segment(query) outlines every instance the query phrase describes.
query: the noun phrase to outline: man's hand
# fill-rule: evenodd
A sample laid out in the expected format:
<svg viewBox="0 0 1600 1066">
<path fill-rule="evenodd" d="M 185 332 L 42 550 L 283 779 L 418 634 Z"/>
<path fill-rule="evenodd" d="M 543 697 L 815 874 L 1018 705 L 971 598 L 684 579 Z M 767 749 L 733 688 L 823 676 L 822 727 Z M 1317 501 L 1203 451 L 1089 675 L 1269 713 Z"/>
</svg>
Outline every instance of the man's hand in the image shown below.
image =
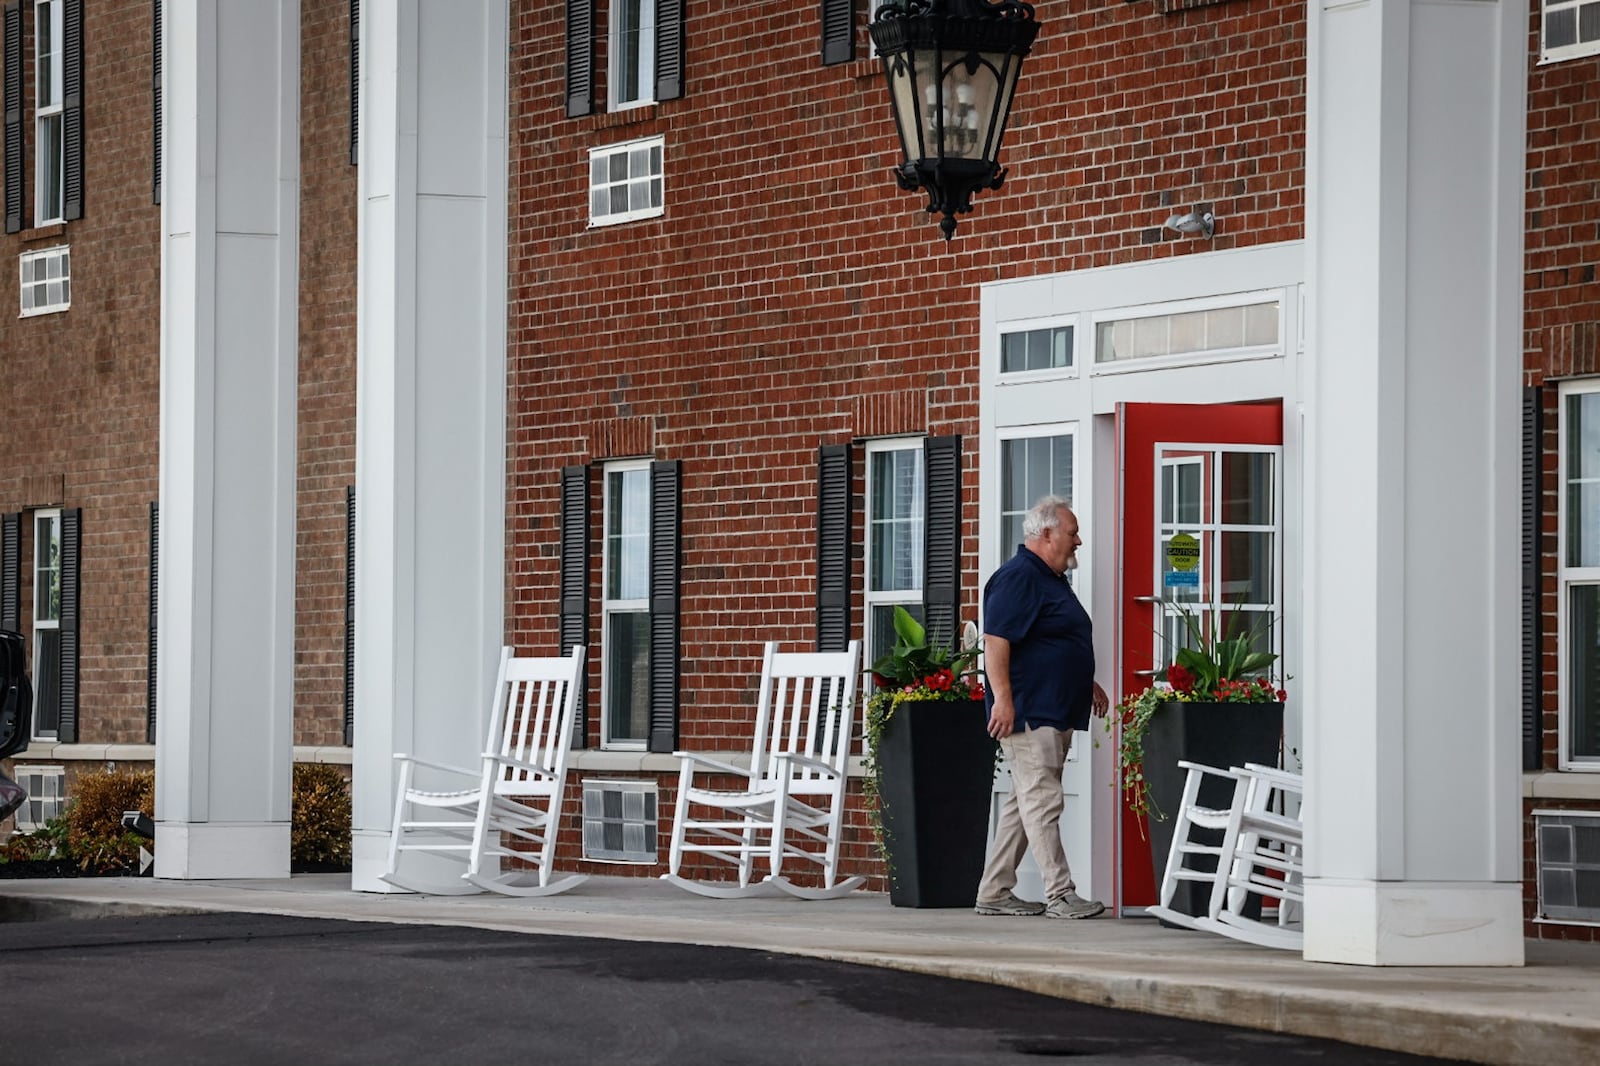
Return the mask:
<svg viewBox="0 0 1600 1066">
<path fill-rule="evenodd" d="M 1015 715 L 1014 708 L 1009 698 L 1003 700 L 996 698 L 990 716 L 988 724 L 988 731 L 990 736 L 997 740 L 1011 735 L 1014 730 L 1014 721 Z"/>
<path fill-rule="evenodd" d="M 1094 716 L 1104 718 L 1110 709 L 1110 700 L 1100 684 L 1096 682 L 1093 687 L 1092 703 Z"/>
</svg>

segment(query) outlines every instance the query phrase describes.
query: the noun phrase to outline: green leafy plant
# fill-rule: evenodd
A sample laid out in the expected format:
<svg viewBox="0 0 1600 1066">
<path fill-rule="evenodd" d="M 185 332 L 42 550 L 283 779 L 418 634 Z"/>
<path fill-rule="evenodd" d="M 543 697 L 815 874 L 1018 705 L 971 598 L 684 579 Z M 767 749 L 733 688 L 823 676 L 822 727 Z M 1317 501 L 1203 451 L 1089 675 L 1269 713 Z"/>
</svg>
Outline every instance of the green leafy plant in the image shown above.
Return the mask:
<svg viewBox="0 0 1600 1066">
<path fill-rule="evenodd" d="M 1116 706 L 1117 713 L 1105 719 L 1107 730 L 1121 729 L 1118 747 L 1118 782 L 1129 808 L 1138 814 L 1164 821 L 1167 815 L 1152 803 L 1144 773 L 1146 735 L 1155 716 L 1168 702 L 1270 703 L 1286 701 L 1287 693 L 1264 674 L 1278 658 L 1274 653 L 1257 651 L 1257 631 L 1241 628 L 1237 606 L 1224 617 L 1220 612 L 1212 617 L 1210 625 L 1182 604 L 1175 604 L 1189 639 L 1173 653 L 1173 661 L 1156 675 L 1156 683 L 1124 697 Z"/>
<path fill-rule="evenodd" d="M 897 637 L 894 647 L 875 662 L 871 669 L 879 687 L 867 698 L 865 721 L 866 744 L 864 790 L 875 842 L 886 864 L 890 862 L 884 840 L 881 808 L 880 769 L 876 756 L 886 728 L 898 707 L 909 702 L 955 702 L 984 699 L 984 682 L 973 667 L 981 649 L 976 646 L 959 650 L 927 644 L 926 628 L 901 606 L 894 607 L 894 625 Z"/>
</svg>

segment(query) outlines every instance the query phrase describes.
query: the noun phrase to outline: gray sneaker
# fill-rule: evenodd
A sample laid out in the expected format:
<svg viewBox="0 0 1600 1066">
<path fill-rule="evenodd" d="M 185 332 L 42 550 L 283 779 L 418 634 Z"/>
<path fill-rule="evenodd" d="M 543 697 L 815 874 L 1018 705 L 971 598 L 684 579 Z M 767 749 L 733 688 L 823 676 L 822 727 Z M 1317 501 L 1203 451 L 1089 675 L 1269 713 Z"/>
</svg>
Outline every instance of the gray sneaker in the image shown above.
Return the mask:
<svg viewBox="0 0 1600 1066">
<path fill-rule="evenodd" d="M 1061 896 L 1051 901 L 1043 910 L 1044 916 L 1048 918 L 1063 918 L 1078 919 L 1094 917 L 1104 912 L 1106 906 L 1098 901 L 1084 899 L 1074 891 L 1070 890 Z"/>
<path fill-rule="evenodd" d="M 1044 904 L 1020 899 L 1008 891 L 1006 895 L 995 901 L 978 901 L 975 906 L 975 913 L 979 915 L 992 916 L 1036 916 L 1045 912 L 1046 908 Z"/>
</svg>

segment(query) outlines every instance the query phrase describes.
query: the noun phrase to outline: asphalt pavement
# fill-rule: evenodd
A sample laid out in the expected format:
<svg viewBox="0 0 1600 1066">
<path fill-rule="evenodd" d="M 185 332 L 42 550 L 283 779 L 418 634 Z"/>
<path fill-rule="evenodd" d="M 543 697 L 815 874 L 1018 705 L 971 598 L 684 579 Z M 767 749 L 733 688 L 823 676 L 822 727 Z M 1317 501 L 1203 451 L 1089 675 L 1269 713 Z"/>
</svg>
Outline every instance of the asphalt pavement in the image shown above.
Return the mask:
<svg viewBox="0 0 1600 1066">
<path fill-rule="evenodd" d="M 26 977 L 11 993 L 5 1045 L 8 1061 L 37 1064 L 216 1062 L 229 1064 L 464 1063 L 679 1064 L 745 1066 L 801 1064 L 1025 1064 L 1044 1058 L 1136 1066 L 1405 1066 L 1440 1061 L 1303 1037 L 1169 1019 L 1065 1001 L 997 986 L 754 950 L 239 913 L 59 920 L 0 925 L 0 955 L 9 971 Z"/>
<path fill-rule="evenodd" d="M 891 907 L 885 896 L 857 892 L 841 900 L 809 902 L 781 896 L 733 900 L 706 899 L 649 878 L 595 877 L 564 895 L 525 900 L 493 896 L 440 897 L 352 892 L 348 875 L 304 875 L 271 881 L 181 882 L 132 877 L 0 882 L 0 922 L 227 913 L 441 926 L 622 941 L 629 952 L 649 943 L 738 948 L 774 956 L 801 956 L 1010 988 L 1056 999 L 1179 1019 L 1239 1026 L 1265 1034 L 1289 1034 L 1475 1063 L 1578 1066 L 1600 1063 L 1600 945 L 1529 940 L 1523 968 L 1375 968 L 1308 963 L 1294 953 L 1256 947 L 1202 933 L 1169 929 L 1143 918 L 1072 921 L 978 917 L 969 910 L 913 910 Z M 590 1061 L 539 1056 L 539 1026 L 545 1018 L 530 1001 L 528 1057 L 544 1061 Z M 627 1025 L 604 999 L 575 1007 Z M 1082 1057 L 1082 1050 L 1036 1055 Z M 871 1056 L 853 1055 L 844 1062 L 872 1062 Z"/>
</svg>

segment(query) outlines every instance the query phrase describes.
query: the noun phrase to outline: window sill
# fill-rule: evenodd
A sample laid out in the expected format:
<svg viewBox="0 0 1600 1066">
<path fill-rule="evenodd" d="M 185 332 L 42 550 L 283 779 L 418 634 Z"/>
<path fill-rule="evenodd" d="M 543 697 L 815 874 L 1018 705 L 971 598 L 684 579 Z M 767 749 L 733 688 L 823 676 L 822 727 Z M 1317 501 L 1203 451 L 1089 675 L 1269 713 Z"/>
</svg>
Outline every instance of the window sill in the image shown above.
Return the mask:
<svg viewBox="0 0 1600 1066">
<path fill-rule="evenodd" d="M 153 762 L 156 757 L 156 746 L 152 744 L 109 744 L 63 743 L 47 740 L 35 740 L 27 748 L 11 757 L 16 763 L 45 762 Z M 352 749 L 344 746 L 310 746 L 296 745 L 293 750 L 293 761 L 299 763 L 326 763 L 350 765 L 352 761 Z"/>
<path fill-rule="evenodd" d="M 1575 800 L 1600 801 L 1600 773 L 1551 771 L 1523 774 L 1522 796 L 1526 799 Z"/>
<path fill-rule="evenodd" d="M 30 244 L 50 240 L 58 239 L 64 236 L 66 232 L 66 225 L 63 221 L 20 231 L 16 237 L 24 244 Z"/>
<path fill-rule="evenodd" d="M 591 128 L 599 130 L 639 124 L 656 119 L 659 104 L 652 104 L 629 108 L 617 111 L 600 113 L 594 116 L 594 120 Z"/>
</svg>

